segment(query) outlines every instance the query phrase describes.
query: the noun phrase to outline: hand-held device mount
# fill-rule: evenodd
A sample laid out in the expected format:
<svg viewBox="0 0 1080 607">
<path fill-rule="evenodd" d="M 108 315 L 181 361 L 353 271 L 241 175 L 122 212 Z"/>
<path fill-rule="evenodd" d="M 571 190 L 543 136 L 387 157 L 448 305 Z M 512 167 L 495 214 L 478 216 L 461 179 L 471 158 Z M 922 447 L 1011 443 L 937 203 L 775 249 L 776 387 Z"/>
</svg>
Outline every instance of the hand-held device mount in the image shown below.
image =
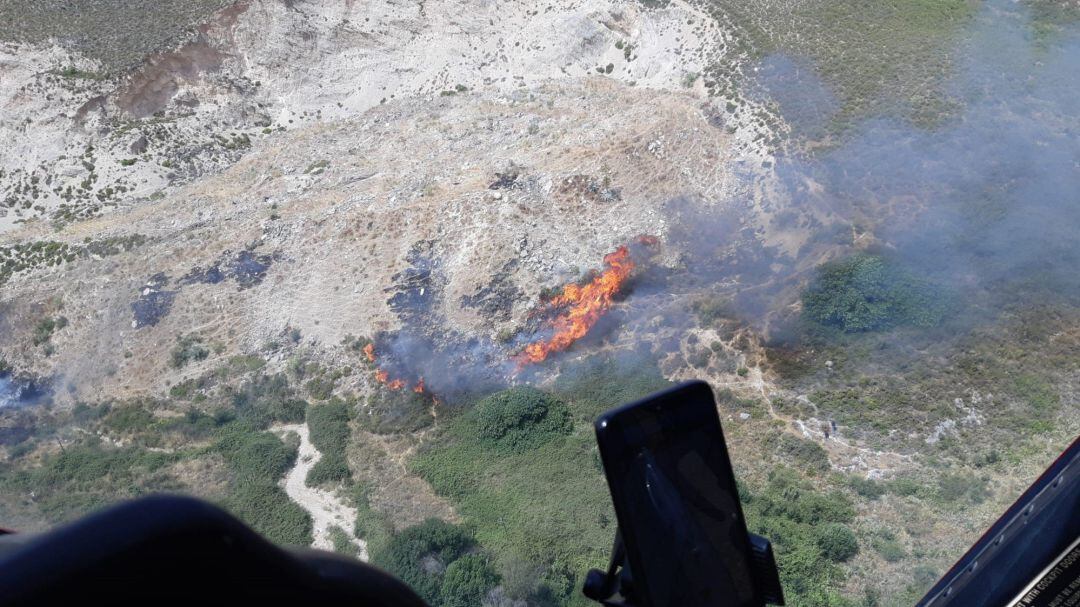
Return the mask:
<svg viewBox="0 0 1080 607">
<path fill-rule="evenodd" d="M 619 524 L 607 572 L 590 570 L 583 588 L 584 595 L 604 605 L 633 607 L 720 606 L 756 607 L 767 603 L 784 604 L 772 548 L 765 538 L 748 534 L 711 387 L 702 382 L 689 382 L 603 414 L 595 423 L 597 440 Z"/>
</svg>

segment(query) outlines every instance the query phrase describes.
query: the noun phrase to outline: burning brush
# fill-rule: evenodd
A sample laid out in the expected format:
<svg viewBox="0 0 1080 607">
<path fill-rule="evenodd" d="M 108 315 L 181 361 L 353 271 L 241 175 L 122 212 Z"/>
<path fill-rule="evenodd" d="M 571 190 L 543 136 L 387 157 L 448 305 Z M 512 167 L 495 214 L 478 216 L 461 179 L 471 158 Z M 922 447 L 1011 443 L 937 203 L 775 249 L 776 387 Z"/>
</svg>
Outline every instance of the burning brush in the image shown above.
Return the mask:
<svg viewBox="0 0 1080 607">
<path fill-rule="evenodd" d="M 660 241 L 654 236 L 642 235 L 627 245 L 623 245 L 603 258 L 604 270 L 591 275 L 586 282 L 576 282 L 565 285 L 559 294 L 543 302 L 543 306 L 534 313 L 550 316 L 549 324 L 554 331 L 550 338 L 530 343 L 519 353 L 513 357 L 519 371 L 528 365 L 543 361 L 553 353 L 563 351 L 586 335 L 612 306 L 616 298 L 633 275 L 638 262 L 654 255 Z"/>
<path fill-rule="evenodd" d="M 407 382 L 403 379 L 397 378 L 391 379 L 388 370 L 377 368 L 375 372 L 375 379 L 392 391 L 400 391 L 407 387 Z M 363 349 L 363 353 L 366 359 L 372 363 L 376 363 L 375 343 L 368 343 Z M 411 390 L 418 394 L 425 394 L 425 382 L 421 376 Z"/>
<path fill-rule="evenodd" d="M 543 336 L 527 343 L 508 361 L 516 368 L 511 372 L 504 348 L 490 341 L 443 331 L 437 337 L 409 331 L 378 335 L 362 348 L 362 355 L 374 366 L 374 378 L 387 389 L 396 392 L 411 391 L 439 402 L 434 393 L 440 396 L 474 392 L 479 388 L 495 389 L 525 367 L 546 360 L 551 354 L 563 351 L 588 334 L 624 292 L 639 265 L 657 252 L 659 240 L 652 236 L 640 236 L 603 257 L 603 269 L 590 272 L 582 280 L 564 285 L 556 295 L 542 299 L 541 304 L 530 315 L 529 326 Z"/>
</svg>

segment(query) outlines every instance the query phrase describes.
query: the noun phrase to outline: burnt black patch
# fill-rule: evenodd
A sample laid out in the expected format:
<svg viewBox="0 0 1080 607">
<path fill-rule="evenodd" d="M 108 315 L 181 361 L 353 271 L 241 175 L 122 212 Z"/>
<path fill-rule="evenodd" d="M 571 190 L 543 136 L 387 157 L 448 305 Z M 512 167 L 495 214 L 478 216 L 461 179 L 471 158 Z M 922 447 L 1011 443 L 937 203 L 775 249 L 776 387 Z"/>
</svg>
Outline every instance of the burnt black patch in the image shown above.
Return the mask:
<svg viewBox="0 0 1080 607">
<path fill-rule="evenodd" d="M 181 285 L 196 284 L 217 284 L 225 280 L 225 276 L 218 265 L 213 265 L 207 268 L 195 267 L 179 281 Z"/>
<path fill-rule="evenodd" d="M 40 381 L 31 377 L 17 376 L 7 371 L 0 371 L 0 410 L 33 405 L 39 403 L 49 396 L 50 392 L 47 382 Z"/>
<path fill-rule="evenodd" d="M 436 325 L 435 310 L 442 293 L 442 286 L 445 282 L 439 263 L 433 256 L 433 241 L 421 241 L 414 245 L 406 257 L 411 266 L 391 277 L 393 285 L 384 291 L 392 294 L 387 302 L 390 307 L 407 326 L 420 326 L 432 328 Z"/>
<path fill-rule="evenodd" d="M 510 189 L 512 188 L 519 187 L 518 182 L 521 173 L 516 169 L 512 168 L 506 172 L 495 172 L 496 180 L 489 185 L 490 190 Z"/>
<path fill-rule="evenodd" d="M 495 274 L 490 282 L 477 290 L 474 294 L 463 296 L 460 301 L 461 307 L 476 309 L 487 319 L 495 321 L 507 321 L 511 319 L 513 302 L 523 296 L 523 291 L 512 282 L 512 274 L 519 264 L 516 258 L 510 260 Z"/>
<path fill-rule="evenodd" d="M 151 277 L 141 289 L 141 295 L 131 305 L 134 318 L 134 328 L 140 328 L 146 326 L 154 326 L 169 313 L 178 291 L 168 291 L 163 289 L 169 282 L 169 278 L 162 272 Z"/>
<path fill-rule="evenodd" d="M 263 280 L 274 261 L 280 258 L 279 253 L 258 255 L 249 250 L 243 250 L 237 253 L 226 251 L 213 264 L 206 268 L 196 267 L 179 280 L 179 284 L 183 286 L 194 284 L 217 284 L 227 280 L 232 280 L 243 290 L 260 284 Z"/>
<path fill-rule="evenodd" d="M 272 255 L 256 255 L 249 251 L 242 251 L 226 265 L 226 271 L 230 278 L 236 281 L 241 289 L 249 288 L 261 283 L 274 259 Z"/>
</svg>

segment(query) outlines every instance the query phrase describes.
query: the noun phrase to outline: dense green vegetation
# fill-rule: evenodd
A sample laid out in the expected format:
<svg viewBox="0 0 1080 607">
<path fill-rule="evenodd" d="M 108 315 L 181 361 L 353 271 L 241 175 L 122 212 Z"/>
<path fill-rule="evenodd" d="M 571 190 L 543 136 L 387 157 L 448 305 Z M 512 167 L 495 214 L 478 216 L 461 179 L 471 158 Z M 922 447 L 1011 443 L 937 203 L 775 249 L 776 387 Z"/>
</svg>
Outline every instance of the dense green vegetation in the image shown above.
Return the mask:
<svg viewBox="0 0 1080 607">
<path fill-rule="evenodd" d="M 847 332 L 876 331 L 904 325 L 927 327 L 940 323 L 947 309 L 940 290 L 885 258 L 867 254 L 857 254 L 846 259 L 823 265 L 802 295 L 804 315 L 812 321 Z"/>
<path fill-rule="evenodd" d="M 466 529 L 435 519 L 430 519 L 394 535 L 384 547 L 372 553 L 371 562 L 394 574 L 411 587 L 432 606 L 479 605 L 478 599 L 497 583 L 497 577 L 482 556 L 472 552 L 475 548 L 475 540 Z"/>
<path fill-rule="evenodd" d="M 40 320 L 35 326 L 32 340 L 35 345 L 40 345 L 47 344 L 55 331 L 65 328 L 68 324 L 68 318 L 61 316 L 57 317 L 47 317 Z"/>
<path fill-rule="evenodd" d="M 362 483 L 356 483 L 352 489 L 351 496 L 353 500 L 353 504 L 357 509 L 357 519 L 355 523 L 355 533 L 357 537 L 367 542 L 370 553 L 374 554 L 384 549 L 387 545 L 394 532 L 393 526 L 387 515 L 372 508 L 369 497 L 370 487 Z"/>
<path fill-rule="evenodd" d="M 439 597 L 442 607 L 473 607 L 480 604 L 485 595 L 499 583 L 499 577 L 492 568 L 486 557 L 479 554 L 467 554 L 449 564 L 444 573 Z"/>
<path fill-rule="evenodd" d="M 23 470 L 5 470 L 0 482 L 3 492 L 15 495 L 33 495 L 33 505 L 47 521 L 56 522 L 68 520 L 121 499 L 178 488 L 162 470 L 179 459 L 181 455 L 152 452 L 138 447 L 114 448 L 92 440 L 78 445 L 72 445 L 45 459 L 39 467 Z"/>
<path fill-rule="evenodd" d="M 524 386 L 509 389 L 481 400 L 470 412 L 471 422 L 475 425 L 476 435 L 482 444 L 502 454 L 519 453 L 534 449 L 560 435 L 570 434 L 572 427 L 570 413 L 565 403 L 532 387 Z"/>
<path fill-rule="evenodd" d="M 358 417 L 358 423 L 364 428 L 376 433 L 385 434 L 417 431 L 432 424 L 431 402 L 428 396 L 408 390 L 391 391 L 383 389 L 379 394 L 372 396 L 368 401 L 364 414 Z"/>
<path fill-rule="evenodd" d="M 137 234 L 132 236 L 111 238 L 86 242 L 76 245 L 54 241 L 37 241 L 0 246 L 0 286 L 8 281 L 13 275 L 40 267 L 56 266 L 82 259 L 111 256 L 130 251 L 145 243 L 147 238 Z"/>
<path fill-rule="evenodd" d="M 342 402 L 338 401 L 323 405 L 312 406 L 307 409 L 307 422 L 311 441 L 321 454 L 321 458 L 309 472 L 305 483 L 312 486 L 330 482 L 344 481 L 352 478 L 345 458 L 345 452 L 349 431 L 349 416 L 348 407 Z"/>
<path fill-rule="evenodd" d="M 837 98 L 837 106 L 829 120 L 826 133 L 841 133 L 861 119 L 873 115 L 898 115 L 924 125 L 938 124 L 951 113 L 954 104 L 945 86 L 953 69 L 952 50 L 979 4 L 962 0 L 897 0 L 890 2 L 868 3 L 852 0 L 766 3 L 747 3 L 730 0 L 712 0 L 707 4 L 722 23 L 728 24 L 734 36 L 735 52 L 727 52 L 729 59 L 709 68 L 706 84 L 717 93 L 733 95 L 740 84 L 729 75 L 738 72 L 738 61 L 779 53 L 812 59 L 814 69 Z"/>
<path fill-rule="evenodd" d="M 138 65 L 148 53 L 175 45 L 177 41 L 187 36 L 214 11 L 227 5 L 224 0 L 182 0 L 155 7 L 154 11 L 141 10 L 147 5 L 136 4 L 123 0 L 103 0 L 89 4 L 80 10 L 76 18 L 72 17 L 69 5 L 53 0 L 9 0 L 0 4 L 0 40 L 26 42 L 43 42 L 50 39 L 61 41 L 68 50 L 81 52 L 93 59 L 103 62 L 109 71 L 118 71 Z M 69 77 L 86 77 L 78 73 Z"/>
<path fill-rule="evenodd" d="M 501 577 L 503 590 L 511 600 L 530 600 L 544 604 L 585 604 L 580 594 L 581 576 L 590 568 L 604 565 L 616 525 L 590 424 L 599 412 L 668 385 L 654 366 L 642 361 L 599 357 L 586 361 L 561 376 L 555 395 L 530 388 L 512 388 L 480 400 L 475 408 L 448 421 L 434 446 L 419 454 L 411 466 L 441 494 L 450 498 L 468 525 L 474 528 L 477 542 L 492 553 L 494 570 Z"/>
<path fill-rule="evenodd" d="M 846 525 L 854 520 L 855 512 L 850 500 L 840 492 L 820 493 L 815 491 L 793 471 L 780 468 L 770 474 L 766 486 L 758 493 L 742 492 L 745 514 L 751 530 L 768 538 L 773 542 L 788 605 L 827 605 L 846 604 L 839 593 L 839 584 L 844 578 L 843 571 L 835 564 L 853 557 L 858 548 L 854 535 Z"/>
<path fill-rule="evenodd" d="M 278 437 L 266 432 L 260 432 L 243 422 L 234 422 L 222 428 L 213 448 L 223 455 L 231 471 L 228 493 L 223 502 L 224 506 L 259 532 L 275 542 L 298 545 L 310 545 L 312 522 L 307 512 L 289 498 L 277 483 L 295 461 L 296 449 L 287 447 Z"/>
<path fill-rule="evenodd" d="M 238 390 L 228 390 L 230 403 L 239 417 L 260 428 L 265 428 L 274 422 L 293 423 L 304 421 L 307 403 L 297 397 L 286 376 L 280 373 L 269 375 L 257 372 L 250 380 L 243 383 Z"/>
</svg>

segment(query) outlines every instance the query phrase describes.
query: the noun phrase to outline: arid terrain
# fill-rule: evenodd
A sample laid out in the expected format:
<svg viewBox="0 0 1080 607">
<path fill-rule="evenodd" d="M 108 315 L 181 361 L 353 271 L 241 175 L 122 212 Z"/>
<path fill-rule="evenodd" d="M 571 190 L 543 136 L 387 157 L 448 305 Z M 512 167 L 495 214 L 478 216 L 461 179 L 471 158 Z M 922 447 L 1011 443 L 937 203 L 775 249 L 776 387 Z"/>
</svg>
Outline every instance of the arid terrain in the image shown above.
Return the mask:
<svg viewBox="0 0 1080 607">
<path fill-rule="evenodd" d="M 785 1 L 745 7 L 724 1 L 560 0 L 544 4 L 459 0 L 259 0 L 178 2 L 168 10 L 137 0 L 88 4 L 5 0 L 0 9 L 0 193 L 0 524 L 38 530 L 127 496 L 178 490 L 215 500 L 276 541 L 338 550 L 392 569 L 435 604 L 579 605 L 581 574 L 603 564 L 615 528 L 589 425 L 600 411 L 682 379 L 705 379 L 715 387 L 750 526 L 775 542 L 790 605 L 896 605 L 912 603 L 1079 431 L 1080 289 L 1067 271 L 1078 216 L 1065 202 L 1077 183 L 1076 85 L 1060 78 L 1079 59 L 1076 3 L 906 2 L 871 10 L 852 2 Z M 519 444 L 484 443 L 483 416 L 528 406 L 561 423 L 526 427 Z M 468 549 L 434 569 L 394 569 L 393 563 L 429 561 L 444 545 L 410 556 L 396 553 L 442 524 Z M 466 597 L 446 593 L 466 561 L 487 584 Z"/>
</svg>

